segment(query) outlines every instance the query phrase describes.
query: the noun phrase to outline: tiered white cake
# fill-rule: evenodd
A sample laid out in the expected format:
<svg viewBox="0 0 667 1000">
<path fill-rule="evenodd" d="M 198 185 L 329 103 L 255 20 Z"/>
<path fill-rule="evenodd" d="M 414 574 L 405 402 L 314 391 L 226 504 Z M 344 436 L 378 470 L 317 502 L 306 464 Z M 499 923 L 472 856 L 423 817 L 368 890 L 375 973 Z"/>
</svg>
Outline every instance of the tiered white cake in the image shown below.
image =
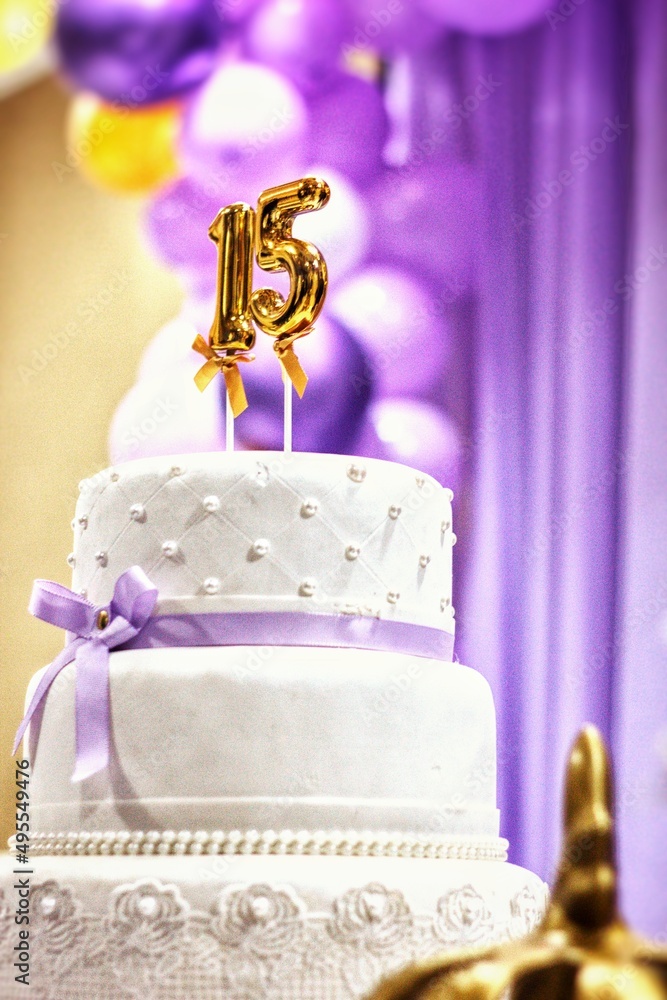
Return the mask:
<svg viewBox="0 0 667 1000">
<path fill-rule="evenodd" d="M 138 564 L 160 592 L 155 615 L 220 616 L 226 644 L 128 649 L 110 655 L 111 766 L 83 782 L 74 783 L 75 664 L 58 674 L 30 736 L 32 849 L 32 981 L 44 998 L 206 1000 L 358 997 L 389 969 L 442 948 L 516 936 L 530 930 L 544 909 L 545 889 L 538 877 L 507 863 L 495 799 L 496 769 L 494 703 L 480 674 L 460 664 L 424 655 L 430 647 L 445 649 L 453 632 L 451 492 L 413 469 L 376 460 L 310 454 L 242 453 L 148 459 L 111 469 L 82 484 L 74 522 L 73 587 L 96 605 L 108 605 L 119 574 Z M 12 880 L 2 879 L 0 938 L 11 939 Z M 23 996 L 10 961 L 0 965 L 2 997 Z M 345 645 L 334 645 L 332 622 L 346 636 Z M 265 632 L 247 638 L 257 620 Z M 244 646 L 234 630 L 242 618 Z"/>
</svg>

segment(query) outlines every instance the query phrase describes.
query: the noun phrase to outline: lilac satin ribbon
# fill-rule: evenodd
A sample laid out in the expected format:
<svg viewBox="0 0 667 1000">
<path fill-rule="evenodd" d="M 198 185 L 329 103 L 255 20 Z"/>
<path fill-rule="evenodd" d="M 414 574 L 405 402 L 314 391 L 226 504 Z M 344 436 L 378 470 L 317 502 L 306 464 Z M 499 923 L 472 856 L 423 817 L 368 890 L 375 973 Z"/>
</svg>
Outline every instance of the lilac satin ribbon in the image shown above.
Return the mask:
<svg viewBox="0 0 667 1000">
<path fill-rule="evenodd" d="M 61 585 L 40 580 L 35 582 L 29 610 L 36 616 L 69 632 L 71 642 L 44 672 L 15 738 L 14 754 L 31 719 L 59 672 L 69 663 L 76 660 L 76 765 L 72 780 L 78 782 L 108 766 L 110 740 L 109 651 L 147 648 L 263 645 L 355 648 L 401 653 L 450 661 L 453 657 L 454 635 L 432 627 L 354 615 L 296 612 L 237 612 L 152 615 L 159 592 L 137 565 L 120 575 L 109 607 L 98 607 Z M 100 629 L 100 614 L 108 616 L 108 624 Z"/>
<path fill-rule="evenodd" d="M 59 672 L 70 662 L 76 662 L 76 765 L 72 780 L 80 781 L 105 768 L 109 760 L 110 731 L 109 670 L 109 651 L 137 637 L 149 620 L 157 600 L 158 592 L 140 567 L 134 566 L 118 577 L 109 607 L 98 607 L 62 585 L 42 580 L 35 581 L 29 607 L 30 612 L 41 619 L 67 630 L 70 635 L 69 643 L 44 672 L 17 733 L 13 750 L 15 754 L 29 723 Z"/>
<path fill-rule="evenodd" d="M 454 635 L 438 629 L 414 624 L 354 615 L 296 612 L 214 612 L 194 614 L 169 614 L 153 616 L 137 636 L 124 644 L 123 649 L 176 647 L 269 645 L 354 648 L 403 653 L 422 657 L 451 660 L 453 656 Z"/>
</svg>

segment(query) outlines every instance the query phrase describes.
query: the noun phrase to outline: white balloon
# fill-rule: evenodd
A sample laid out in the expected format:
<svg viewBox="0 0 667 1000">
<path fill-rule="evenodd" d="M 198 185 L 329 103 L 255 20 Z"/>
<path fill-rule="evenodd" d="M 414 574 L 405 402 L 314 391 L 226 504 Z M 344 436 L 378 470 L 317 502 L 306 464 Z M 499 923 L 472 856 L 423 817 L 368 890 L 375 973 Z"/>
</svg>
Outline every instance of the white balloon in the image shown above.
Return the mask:
<svg viewBox="0 0 667 1000">
<path fill-rule="evenodd" d="M 328 267 L 330 282 L 336 284 L 347 274 L 362 262 L 368 246 L 370 225 L 365 201 L 346 178 L 324 165 L 308 169 L 307 175 L 323 177 L 330 184 L 331 194 L 329 202 L 320 210 L 299 216 L 294 220 L 293 233 L 296 237 L 313 242 L 323 254 Z"/>
<path fill-rule="evenodd" d="M 396 267 L 385 265 L 373 265 L 351 279 L 331 297 L 330 311 L 349 330 L 354 333 L 367 349 L 375 380 L 382 395 L 418 394 L 427 391 L 440 381 L 449 348 L 448 320 L 441 301 L 418 279 Z"/>
<path fill-rule="evenodd" d="M 402 398 L 386 398 L 373 403 L 369 409 L 366 425 L 359 442 L 359 453 L 373 455 L 404 464 L 431 475 L 444 485 L 456 491 L 459 485 L 462 450 L 458 430 L 449 416 L 437 407 L 422 400 Z"/>
<path fill-rule="evenodd" d="M 284 76 L 256 63 L 244 61 L 225 61 L 197 93 L 185 117 L 181 146 L 184 160 L 191 173 L 202 178 L 214 187 L 209 193 L 224 197 L 242 198 L 253 205 L 262 189 L 276 184 L 276 168 L 280 166 L 280 177 L 291 177 L 301 157 L 307 119 L 306 105 L 299 92 Z"/>
<path fill-rule="evenodd" d="M 143 352 L 137 377 L 137 381 L 149 380 L 165 371 L 174 371 L 183 364 L 193 363 L 194 353 L 191 346 L 198 332 L 196 326 L 183 310 L 182 314 L 167 322 L 149 343 Z"/>
<path fill-rule="evenodd" d="M 172 455 L 222 450 L 224 446 L 224 415 L 217 384 L 210 385 L 202 394 L 193 382 L 193 375 L 204 362 L 203 357 L 200 362 L 187 361 L 172 369 L 165 369 L 149 379 L 143 379 L 135 384 L 121 401 L 112 420 L 109 436 L 109 448 L 111 463 L 116 463 L 157 455 Z"/>
</svg>

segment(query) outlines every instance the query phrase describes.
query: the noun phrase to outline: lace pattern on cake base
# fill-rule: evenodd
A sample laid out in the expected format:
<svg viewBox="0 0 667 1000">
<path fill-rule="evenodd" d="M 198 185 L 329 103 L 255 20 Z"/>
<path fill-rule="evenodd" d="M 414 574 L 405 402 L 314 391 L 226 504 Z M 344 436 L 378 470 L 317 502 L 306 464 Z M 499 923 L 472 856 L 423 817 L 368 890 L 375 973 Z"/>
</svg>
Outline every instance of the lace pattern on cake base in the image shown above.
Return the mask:
<svg viewBox="0 0 667 1000">
<path fill-rule="evenodd" d="M 54 880 L 34 884 L 31 895 L 31 996 L 44 1000 L 304 1000 L 355 1000 L 391 971 L 411 961 L 446 949 L 517 938 L 531 931 L 544 913 L 547 893 L 527 885 L 502 905 L 470 883 L 449 890 L 438 900 L 433 915 L 414 913 L 402 893 L 376 881 L 344 892 L 322 910 L 311 909 L 291 886 L 282 884 L 231 884 L 222 888 L 209 912 L 197 912 L 175 886 L 156 879 L 141 879 L 109 891 L 106 913 L 88 913 L 73 891 Z M 6 1000 L 23 998 L 26 988 L 14 982 L 12 942 L 13 928 L 8 901 L 0 889 L 0 992 Z"/>
</svg>

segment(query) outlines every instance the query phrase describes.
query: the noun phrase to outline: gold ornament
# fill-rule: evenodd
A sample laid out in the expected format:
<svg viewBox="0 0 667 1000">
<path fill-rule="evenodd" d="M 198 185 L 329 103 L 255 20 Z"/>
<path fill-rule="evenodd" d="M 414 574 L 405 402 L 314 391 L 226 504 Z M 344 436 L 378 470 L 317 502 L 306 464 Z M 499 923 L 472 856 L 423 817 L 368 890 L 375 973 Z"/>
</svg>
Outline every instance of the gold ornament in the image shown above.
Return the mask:
<svg viewBox="0 0 667 1000">
<path fill-rule="evenodd" d="M 529 1000 L 667 1000 L 667 951 L 651 944 L 630 930 L 618 913 L 611 775 L 608 755 L 599 731 L 590 725 L 581 732 L 571 752 L 566 779 L 564 839 L 561 861 L 553 894 L 543 922 L 531 935 L 512 943 L 442 955 L 413 966 L 382 983 L 369 1000 Z"/>
<path fill-rule="evenodd" d="M 264 288 L 256 290 L 251 297 L 250 304 L 254 320 L 263 332 L 275 337 L 274 349 L 285 373 L 296 389 L 299 396 L 303 396 L 308 380 L 293 349 L 294 342 L 309 333 L 323 306 L 327 287 L 327 269 L 325 260 L 314 244 L 292 237 L 293 221 L 297 215 L 322 208 L 329 201 L 330 191 L 328 184 L 319 178 L 309 177 L 263 191 L 258 201 L 256 235 L 256 258 L 260 267 L 268 272 L 286 271 L 290 278 L 290 289 L 286 300 L 276 289 Z"/>
</svg>

